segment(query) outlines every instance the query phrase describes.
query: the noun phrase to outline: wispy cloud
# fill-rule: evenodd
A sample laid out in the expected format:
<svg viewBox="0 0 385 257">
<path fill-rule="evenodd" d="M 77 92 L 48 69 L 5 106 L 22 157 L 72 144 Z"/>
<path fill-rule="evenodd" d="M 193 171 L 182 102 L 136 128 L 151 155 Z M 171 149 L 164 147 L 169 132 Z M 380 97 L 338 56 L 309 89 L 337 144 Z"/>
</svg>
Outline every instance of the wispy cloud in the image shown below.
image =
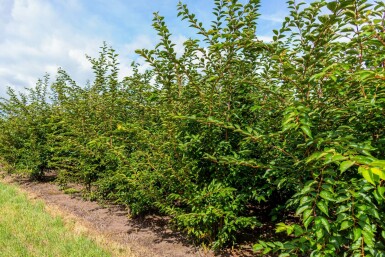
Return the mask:
<svg viewBox="0 0 385 257">
<path fill-rule="evenodd" d="M 276 13 L 274 14 L 268 14 L 270 15 L 265 14 L 261 15 L 260 18 L 261 19 L 266 21 L 278 23 L 282 23 L 283 22 L 286 15 L 285 13 Z"/>
<path fill-rule="evenodd" d="M 5 8 L 1 7 L 1 12 L 9 12 L 6 23 L 1 28 L 2 39 L 0 42 L 0 88 L 3 93 L 6 86 L 12 86 L 18 89 L 34 85 L 38 78 L 43 76 L 46 72 L 55 73 L 59 66 L 69 70 L 78 80 L 85 80 L 85 76 L 90 75 L 85 64 L 85 58 L 84 54 L 87 52 L 91 54 L 96 53 L 102 41 L 102 39 L 92 35 L 87 35 L 73 27 L 68 26 L 65 21 L 60 19 L 60 13 L 57 12 L 50 2 L 39 0 L 22 0 L 12 1 L 6 0 L 7 4 Z M 80 56 L 80 52 L 83 52 L 83 57 Z"/>
</svg>

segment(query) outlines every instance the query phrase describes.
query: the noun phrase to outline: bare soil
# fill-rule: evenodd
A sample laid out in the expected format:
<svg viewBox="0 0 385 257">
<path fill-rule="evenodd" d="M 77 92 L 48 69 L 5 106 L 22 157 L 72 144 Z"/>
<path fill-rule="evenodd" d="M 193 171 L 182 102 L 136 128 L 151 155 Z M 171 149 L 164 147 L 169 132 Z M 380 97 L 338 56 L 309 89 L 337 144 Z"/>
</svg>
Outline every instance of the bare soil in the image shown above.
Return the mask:
<svg viewBox="0 0 385 257">
<path fill-rule="evenodd" d="M 214 254 L 212 251 L 195 246 L 180 233 L 172 230 L 168 227 L 168 218 L 155 215 L 149 215 L 139 218 L 134 219 L 129 217 L 128 210 L 124 207 L 111 204 L 101 204 L 94 201 L 87 201 L 78 194 L 66 194 L 48 177 L 42 182 L 32 181 L 26 178 L 11 176 L 7 175 L 5 181 L 8 183 L 16 184 L 34 198 L 42 199 L 47 205 L 60 210 L 60 213 L 74 217 L 83 225 L 89 228 L 114 243 L 125 246 L 131 249 L 136 256 L 157 257 L 189 257 L 198 256 L 202 257 L 221 256 L 239 256 L 245 257 L 253 255 L 249 246 L 243 249 L 233 250 L 227 250 L 226 252 Z"/>
</svg>

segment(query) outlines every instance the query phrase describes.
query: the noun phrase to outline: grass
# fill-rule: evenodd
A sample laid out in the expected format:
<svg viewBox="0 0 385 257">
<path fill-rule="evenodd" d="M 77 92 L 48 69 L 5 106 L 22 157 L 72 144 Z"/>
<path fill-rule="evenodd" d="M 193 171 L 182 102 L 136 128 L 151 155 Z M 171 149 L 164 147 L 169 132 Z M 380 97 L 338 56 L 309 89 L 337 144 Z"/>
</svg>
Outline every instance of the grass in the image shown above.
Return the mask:
<svg viewBox="0 0 385 257">
<path fill-rule="evenodd" d="M 20 192 L 16 187 L 0 183 L 0 255 L 8 257 L 51 256 L 59 257 L 62 256 L 81 257 L 114 256 L 116 255 L 103 248 L 89 238 L 70 229 L 60 217 L 54 217 L 46 212 L 44 204 L 40 201 L 30 201 L 25 194 Z"/>
</svg>

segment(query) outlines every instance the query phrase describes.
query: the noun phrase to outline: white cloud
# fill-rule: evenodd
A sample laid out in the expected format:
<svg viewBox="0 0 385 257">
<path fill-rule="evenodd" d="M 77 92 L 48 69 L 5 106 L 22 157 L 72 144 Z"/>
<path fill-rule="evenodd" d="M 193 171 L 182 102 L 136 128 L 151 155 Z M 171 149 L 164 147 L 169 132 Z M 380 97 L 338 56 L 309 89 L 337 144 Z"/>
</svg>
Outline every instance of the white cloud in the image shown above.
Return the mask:
<svg viewBox="0 0 385 257">
<path fill-rule="evenodd" d="M 277 13 L 273 14 L 268 14 L 270 15 L 265 14 L 260 16 L 260 19 L 276 23 L 281 23 L 285 20 L 284 19 L 287 14 L 285 13 Z"/>
<path fill-rule="evenodd" d="M 119 78 L 121 79 L 132 74 L 132 70 L 129 65 L 134 61 L 139 64 L 138 71 L 142 72 L 150 68 L 150 64 L 145 61 L 144 58 L 138 56 L 135 51 L 139 49 L 154 49 L 157 43 L 159 43 L 159 37 L 153 38 L 148 35 L 140 35 L 133 39 L 131 43 L 125 44 L 119 49 L 118 48 L 118 53 L 120 53 L 119 59 L 120 65 L 120 71 Z M 170 40 L 175 44 L 174 48 L 177 55 L 179 58 L 184 52 L 184 48 L 183 44 L 188 38 L 180 34 L 175 36 L 171 36 Z"/>
<path fill-rule="evenodd" d="M 9 21 L 11 18 L 11 11 L 13 8 L 13 1 L 11 0 L 0 0 L 0 31 L 2 31 L 4 30 L 6 25 Z M 5 38 L 0 38 L 0 42 L 1 41 Z"/>
<path fill-rule="evenodd" d="M 183 44 L 188 38 L 182 35 L 176 35 L 178 36 L 173 36 L 172 35 L 171 40 L 175 45 L 175 47 L 174 48 L 177 55 L 179 58 L 184 52 L 184 46 Z"/>
<path fill-rule="evenodd" d="M 95 36 L 88 35 L 82 31 L 71 26 L 61 19 L 61 13 L 52 6 L 52 2 L 41 0 L 0 0 L 0 14 L 8 13 L 7 17 L 1 15 L 0 22 L 0 33 L 2 36 L 0 42 L 0 95 L 4 97 L 6 88 L 8 85 L 20 91 L 25 87 L 33 87 L 38 79 L 42 77 L 47 72 L 54 76 L 59 66 L 64 69 L 77 81 L 83 83 L 92 76 L 85 54 L 93 55 L 97 54 L 99 47 L 102 43 L 102 39 Z"/>
<path fill-rule="evenodd" d="M 157 41 L 147 35 L 138 35 L 131 43 L 125 44 L 123 45 L 123 49 L 126 53 L 131 54 L 132 54 L 138 49 L 142 49 L 144 48 L 149 49 L 154 48 L 157 42 Z"/>
<path fill-rule="evenodd" d="M 149 64 L 145 62 L 144 58 L 138 57 L 135 53 L 136 50 L 141 49 L 152 49 L 156 46 L 157 41 L 152 38 L 148 35 L 139 35 L 133 39 L 130 43 L 124 44 L 118 49 L 119 57 L 119 64 L 120 62 L 119 69 L 120 67 L 119 79 L 123 79 L 123 78 L 132 74 L 132 70 L 130 64 L 134 61 L 139 64 L 139 71 L 143 71 L 149 68 Z"/>
</svg>

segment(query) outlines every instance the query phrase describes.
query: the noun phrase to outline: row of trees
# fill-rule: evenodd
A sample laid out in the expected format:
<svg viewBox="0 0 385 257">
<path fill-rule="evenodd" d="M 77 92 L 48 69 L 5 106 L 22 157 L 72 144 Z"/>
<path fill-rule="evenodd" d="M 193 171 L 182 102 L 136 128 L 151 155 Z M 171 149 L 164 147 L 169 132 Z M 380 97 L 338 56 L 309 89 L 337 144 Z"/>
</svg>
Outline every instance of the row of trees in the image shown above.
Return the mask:
<svg viewBox="0 0 385 257">
<path fill-rule="evenodd" d="M 240 233 L 259 226 L 268 219 L 277 224 L 276 233 L 285 233 L 280 242 L 261 238 L 253 247 L 263 255 L 273 251 L 285 256 L 385 256 L 385 5 L 381 0 L 371 4 L 365 0 L 319 0 L 307 5 L 289 0 L 290 13 L 279 30 L 275 30 L 272 42 L 266 43 L 256 38 L 259 0 L 250 0 L 244 5 L 235 0 L 215 0 L 215 21 L 204 27 L 183 3 L 178 4 L 179 16 L 198 32 L 196 38 L 185 41 L 183 55 L 177 55 L 168 29 L 162 16 L 155 14 L 153 25 L 160 39 L 155 49 L 137 51 L 152 67 L 141 74 L 133 63 L 133 74 L 119 82 L 117 54 L 104 44 L 98 58 L 89 58 L 96 76 L 92 83 L 81 87 L 64 71 L 60 69 L 54 84 L 46 77 L 24 95 L 8 90 L 9 97 L 0 102 L 0 156 L 15 169 L 26 171 L 38 179 L 49 169 L 57 170 L 60 183 L 81 182 L 94 194 L 129 206 L 133 215 L 156 211 L 169 215 L 173 224 L 196 240 L 208 244 L 217 249 L 229 244 L 235 244 Z"/>
</svg>

